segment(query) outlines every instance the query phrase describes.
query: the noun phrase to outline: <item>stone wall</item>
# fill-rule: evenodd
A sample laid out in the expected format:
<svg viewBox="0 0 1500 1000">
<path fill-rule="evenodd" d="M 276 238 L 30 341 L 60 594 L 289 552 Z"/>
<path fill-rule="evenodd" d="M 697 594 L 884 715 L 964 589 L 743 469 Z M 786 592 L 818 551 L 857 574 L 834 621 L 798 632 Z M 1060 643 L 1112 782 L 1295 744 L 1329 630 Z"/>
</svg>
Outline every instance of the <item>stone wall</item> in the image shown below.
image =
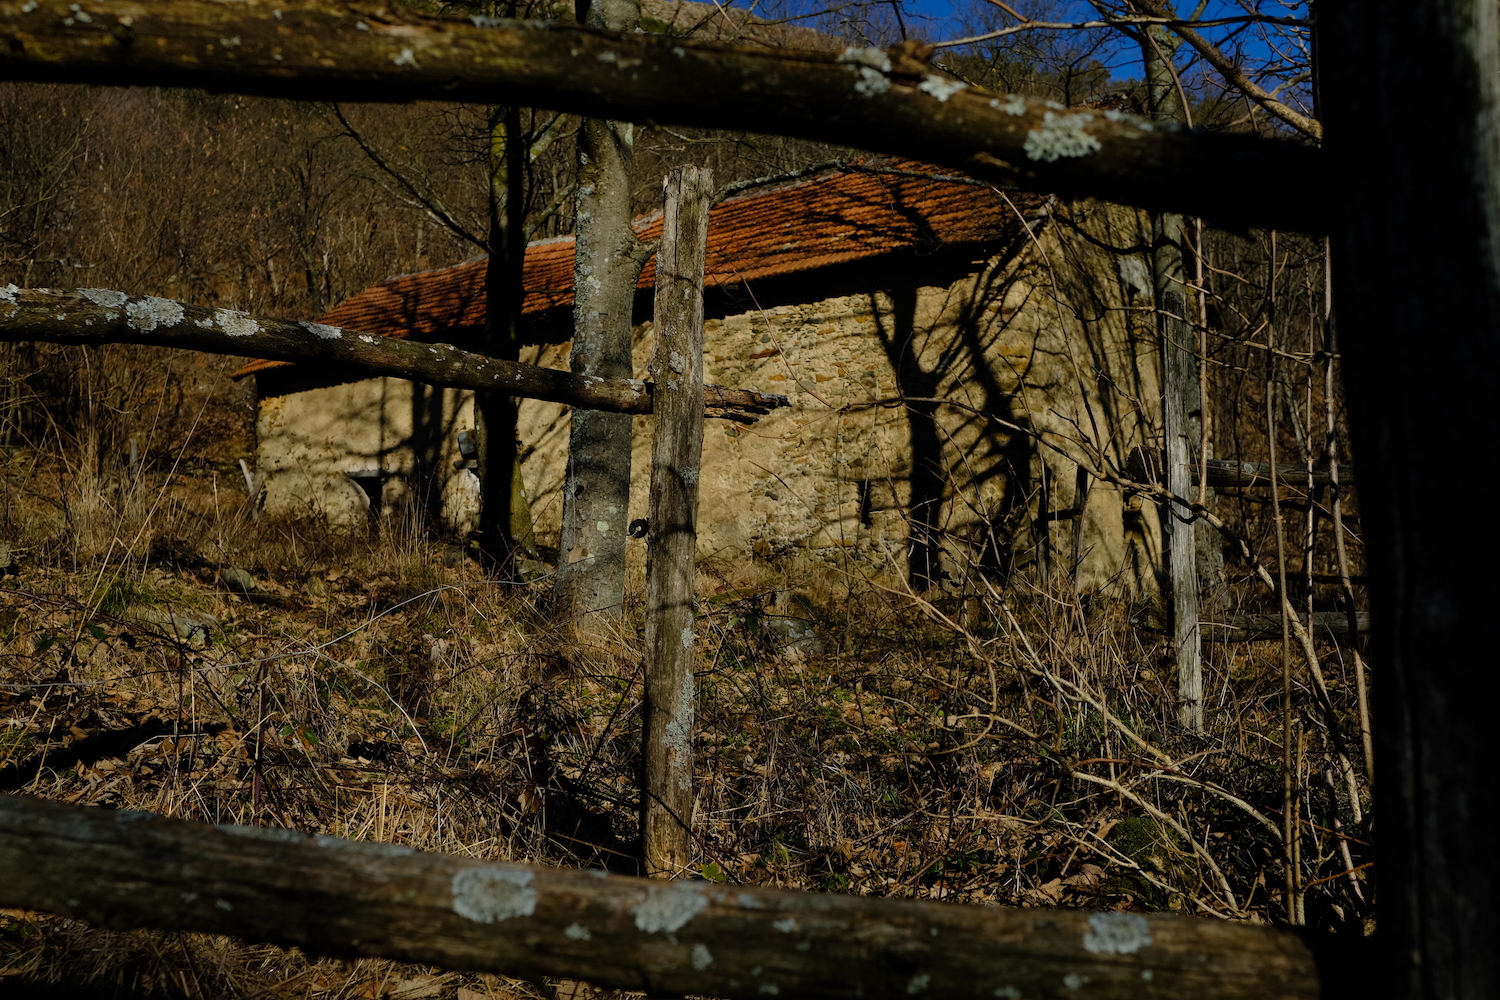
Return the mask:
<svg viewBox="0 0 1500 1000">
<path fill-rule="evenodd" d="M 465 529 L 478 513 L 477 480 L 472 473 L 453 467 L 458 460 L 457 431 L 474 427 L 471 394 L 437 389 L 394 378 L 378 378 L 261 399 L 259 408 L 257 470 L 264 478 L 263 511 L 273 516 L 316 517 L 341 526 L 364 524 L 372 512 L 370 493 L 378 488 L 378 502 L 383 511 L 411 511 L 433 524 Z"/>
<path fill-rule="evenodd" d="M 1144 261 L 1145 218 L 1132 210 L 1086 202 L 1054 205 L 1048 218 L 997 256 L 948 271 L 947 283 L 931 283 L 932 269 L 915 258 L 860 272 L 869 287 L 796 303 L 762 298 L 757 307 L 707 321 L 705 368 L 709 382 L 787 394 L 792 404 L 752 425 L 708 420 L 701 478 L 700 558 L 730 583 L 765 570 L 798 581 L 868 578 L 890 585 L 962 587 L 980 577 L 1004 580 L 1017 573 L 1115 594 L 1154 589 L 1160 542 L 1154 515 L 1109 484 L 1078 475 L 1078 466 L 1122 469 L 1131 448 L 1159 441 L 1159 364 Z M 454 431 L 473 424 L 465 394 L 453 393 L 416 434 L 409 413 L 436 411 L 430 390 L 414 401 L 406 384 L 384 378 L 265 401 L 261 417 L 261 469 L 270 475 L 266 504 L 279 510 L 320 509 L 333 521 L 363 517 L 358 490 L 342 474 L 379 462 L 401 487 L 419 480 L 419 468 L 435 468 L 450 524 L 471 518 L 475 501 L 452 471 Z M 568 435 L 566 407 L 526 400 L 520 408 L 525 478 L 542 544 L 557 540 Z M 637 417 L 630 517 L 646 517 L 651 422 Z M 526 360 L 565 368 L 566 345 L 532 349 Z M 651 351 L 650 324 L 637 329 L 636 370 L 643 378 Z M 644 543 L 622 539 L 637 570 L 644 564 Z M 421 439 L 437 458 L 414 459 L 407 439 Z M 434 427 L 444 436 L 436 447 L 426 436 Z"/>
</svg>

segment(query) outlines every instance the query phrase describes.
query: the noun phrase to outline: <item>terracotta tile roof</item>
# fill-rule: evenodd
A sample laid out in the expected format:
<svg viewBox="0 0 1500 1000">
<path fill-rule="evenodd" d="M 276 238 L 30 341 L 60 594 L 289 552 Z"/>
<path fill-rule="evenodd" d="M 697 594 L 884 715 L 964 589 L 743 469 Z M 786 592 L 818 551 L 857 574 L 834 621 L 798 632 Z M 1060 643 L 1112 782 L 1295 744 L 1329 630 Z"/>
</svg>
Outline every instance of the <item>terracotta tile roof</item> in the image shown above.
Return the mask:
<svg viewBox="0 0 1500 1000">
<path fill-rule="evenodd" d="M 908 249 L 979 243 L 1008 238 L 1020 232 L 1019 212 L 1034 208 L 1041 199 L 1034 195 L 1003 195 L 944 170 L 909 161 L 880 160 L 872 166 L 904 173 L 839 170 L 771 188 L 754 189 L 723 201 L 711 209 L 705 275 L 706 287 L 720 287 L 804 272 Z M 447 268 L 390 278 L 361 291 L 318 319 L 321 323 L 387 336 L 446 342 L 484 325 L 484 257 Z M 535 316 L 571 306 L 573 295 L 574 237 L 567 236 L 530 245 L 525 261 L 523 314 Z M 658 212 L 636 220 L 636 229 L 647 241 L 660 237 L 663 216 Z M 234 374 L 239 377 L 289 363 L 258 361 Z M 638 288 L 654 286 L 655 258 L 643 269 Z"/>
</svg>

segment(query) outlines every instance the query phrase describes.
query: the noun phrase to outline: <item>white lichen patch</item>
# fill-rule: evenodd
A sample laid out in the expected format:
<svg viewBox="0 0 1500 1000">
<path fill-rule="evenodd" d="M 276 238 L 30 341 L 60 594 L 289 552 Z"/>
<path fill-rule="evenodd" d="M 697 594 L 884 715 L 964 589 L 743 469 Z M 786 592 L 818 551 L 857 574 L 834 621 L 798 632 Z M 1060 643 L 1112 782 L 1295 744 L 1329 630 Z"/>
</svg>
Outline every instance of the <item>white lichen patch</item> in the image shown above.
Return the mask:
<svg viewBox="0 0 1500 1000">
<path fill-rule="evenodd" d="M 672 371 L 680 374 L 685 372 L 687 364 L 686 359 L 680 352 L 673 350 L 669 352 L 668 363 Z"/>
<path fill-rule="evenodd" d="M 696 488 L 699 483 L 700 475 L 698 468 L 690 466 L 682 469 L 681 476 L 683 483 L 690 488 Z"/>
<path fill-rule="evenodd" d="M 227 900 L 223 899 L 217 899 L 215 903 L 216 908 L 226 911 L 233 911 L 233 904 Z"/>
<path fill-rule="evenodd" d="M 906 988 L 906 992 L 913 995 L 924 992 L 929 988 L 931 980 L 930 974 L 926 973 L 917 973 L 909 980 Z"/>
<path fill-rule="evenodd" d="M 1040 126 L 1029 131 L 1022 147 L 1026 155 L 1034 161 L 1054 162 L 1059 159 L 1081 157 L 1100 150 L 1102 145 L 1086 131 L 1086 126 L 1094 120 L 1091 113 L 1058 114 L 1047 111 Z"/>
<path fill-rule="evenodd" d="M 886 76 L 871 68 L 862 66 L 856 69 L 859 77 L 854 86 L 855 91 L 862 96 L 872 98 L 879 96 L 890 89 L 890 81 Z"/>
<path fill-rule="evenodd" d="M 779 994 L 780 990 L 776 984 L 767 982 L 759 985 L 758 990 L 759 993 L 773 996 Z"/>
<path fill-rule="evenodd" d="M 691 650 L 693 646 L 694 636 L 691 624 L 683 627 L 680 634 L 680 640 L 682 648 L 686 650 Z"/>
<path fill-rule="evenodd" d="M 22 290 L 12 283 L 8 283 L 0 288 L 0 300 L 12 303 L 17 301 L 16 296 Z"/>
<path fill-rule="evenodd" d="M 1009 95 L 1003 104 L 999 98 L 994 98 L 989 101 L 989 107 L 1013 116 L 1021 116 L 1027 113 L 1027 101 L 1020 95 Z"/>
<path fill-rule="evenodd" d="M 759 909 L 764 908 L 764 903 L 756 897 L 748 893 L 740 893 L 737 897 L 737 901 L 742 908 L 749 909 Z"/>
<path fill-rule="evenodd" d="M 932 96 L 940 102 L 945 102 L 953 95 L 965 89 L 965 84 L 960 81 L 945 78 L 934 75 L 927 75 L 918 86 L 919 90 Z"/>
<path fill-rule="evenodd" d="M 1086 984 L 1091 981 L 1090 977 L 1075 972 L 1064 975 L 1063 983 L 1069 990 L 1076 991 Z"/>
<path fill-rule="evenodd" d="M 772 927 L 781 932 L 789 934 L 796 930 L 797 926 L 797 921 L 793 918 L 787 918 L 785 919 L 773 922 Z"/>
<path fill-rule="evenodd" d="M 411 49 L 403 48 L 397 56 L 393 57 L 393 64 L 397 66 L 410 66 L 416 69 L 417 63 Z"/>
<path fill-rule="evenodd" d="M 634 921 L 638 929 L 646 933 L 670 933 L 678 930 L 707 905 L 708 901 L 700 887 L 689 885 L 670 884 L 658 887 L 654 886 L 647 889 L 647 898 L 633 909 Z"/>
<path fill-rule="evenodd" d="M 477 27 L 483 29 L 504 27 L 506 24 L 506 20 L 498 17 L 483 15 L 475 15 L 468 19 Z"/>
<path fill-rule="evenodd" d="M 603 51 L 597 57 L 598 61 L 609 64 L 612 63 L 617 65 L 620 69 L 625 70 L 641 65 L 642 60 L 618 55 L 612 51 Z"/>
<path fill-rule="evenodd" d="M 182 321 L 184 314 L 183 307 L 177 302 L 152 296 L 146 296 L 129 303 L 126 307 L 127 321 L 131 327 L 142 332 L 150 332 L 160 327 L 172 326 Z"/>
<path fill-rule="evenodd" d="M 564 932 L 568 938 L 579 941 L 587 941 L 591 940 L 592 936 L 591 932 L 584 926 L 575 922 L 567 927 Z"/>
<path fill-rule="evenodd" d="M 854 69 L 858 78 L 855 84 L 855 92 L 866 97 L 876 97 L 890 89 L 891 84 L 886 75 L 891 69 L 891 64 L 887 53 L 881 49 L 856 47 L 850 46 L 838 58 L 838 62 L 851 65 Z"/>
<path fill-rule="evenodd" d="M 299 322 L 299 326 L 321 340 L 337 340 L 344 335 L 344 330 L 338 327 L 332 327 L 322 322 Z M 370 343 L 375 343 L 374 337 L 360 337 L 360 340 L 366 340 Z"/>
<path fill-rule="evenodd" d="M 241 47 L 241 40 L 239 36 L 232 36 L 230 37 L 221 37 L 219 40 L 220 45 L 226 48 Z"/>
<path fill-rule="evenodd" d="M 105 308 L 117 308 L 125 304 L 128 300 L 128 296 L 117 290 L 97 288 L 81 288 L 77 290 L 81 296 L 96 305 Z"/>
<path fill-rule="evenodd" d="M 1139 914 L 1110 911 L 1093 914 L 1088 922 L 1091 929 L 1083 936 L 1082 943 L 1085 950 L 1095 954 L 1132 954 L 1152 943 L 1149 922 Z"/>
<path fill-rule="evenodd" d="M 495 868 L 467 868 L 459 871 L 452 877 L 453 911 L 459 915 L 480 923 L 493 923 L 513 918 L 529 916 L 534 913 L 538 896 L 531 884 L 534 877 L 530 872 Z"/>
<path fill-rule="evenodd" d="M 235 310 L 219 309 L 214 313 L 214 318 L 218 325 L 227 335 L 236 337 L 253 335 L 261 331 L 256 320 L 244 313 Z"/>
<path fill-rule="evenodd" d="M 699 942 L 693 945 L 691 952 L 691 963 L 695 971 L 703 971 L 713 963 L 713 957 L 708 948 Z"/>
<path fill-rule="evenodd" d="M 992 992 L 993 996 L 1002 1000 L 1021 1000 L 1022 992 L 1014 986 L 1007 985 L 994 988 Z"/>
</svg>

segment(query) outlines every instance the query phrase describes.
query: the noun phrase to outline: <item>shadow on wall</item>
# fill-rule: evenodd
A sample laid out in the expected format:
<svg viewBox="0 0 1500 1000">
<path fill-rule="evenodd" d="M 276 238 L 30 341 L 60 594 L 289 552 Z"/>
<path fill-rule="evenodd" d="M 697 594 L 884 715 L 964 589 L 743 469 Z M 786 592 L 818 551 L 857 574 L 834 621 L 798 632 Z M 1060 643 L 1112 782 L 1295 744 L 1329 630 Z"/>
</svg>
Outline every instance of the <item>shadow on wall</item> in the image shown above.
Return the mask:
<svg viewBox="0 0 1500 1000">
<path fill-rule="evenodd" d="M 1017 573 L 1083 590 L 1146 592 L 1156 589 L 1160 550 L 1154 511 L 1090 474 L 1089 469 L 1122 471 L 1131 448 L 1159 437 L 1159 392 L 1154 331 L 1147 314 L 1132 308 L 1141 292 L 1130 281 L 1143 248 L 1135 212 L 1085 202 L 1056 209 L 1062 218 L 1045 240 L 1023 235 L 971 279 L 944 288 L 923 287 L 919 276 L 894 279 L 881 291 L 866 292 L 881 349 L 894 376 L 895 394 L 854 409 L 898 407 L 905 422 L 905 453 L 880 480 L 859 480 L 860 522 L 869 527 L 883 493 L 901 511 L 906 523 L 906 582 L 920 593 L 940 584 L 958 588 L 976 574 L 1003 586 Z"/>
</svg>

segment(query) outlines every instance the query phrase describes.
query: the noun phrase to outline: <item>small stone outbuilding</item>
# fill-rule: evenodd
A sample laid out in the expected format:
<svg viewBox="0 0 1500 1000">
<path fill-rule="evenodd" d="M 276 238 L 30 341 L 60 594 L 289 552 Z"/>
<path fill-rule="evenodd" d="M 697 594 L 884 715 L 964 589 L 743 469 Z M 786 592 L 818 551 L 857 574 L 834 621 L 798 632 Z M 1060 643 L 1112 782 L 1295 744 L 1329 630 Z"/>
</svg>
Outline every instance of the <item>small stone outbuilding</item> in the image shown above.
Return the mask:
<svg viewBox="0 0 1500 1000">
<path fill-rule="evenodd" d="M 1160 536 L 1153 509 L 1080 471 L 1079 464 L 1123 469 L 1132 447 L 1161 447 L 1159 366 L 1147 262 L 1148 220 L 1134 210 L 1092 201 L 1071 202 L 1007 192 L 913 162 L 878 160 L 732 196 L 711 211 L 706 282 L 706 379 L 717 384 L 787 394 L 792 405 L 750 425 L 708 421 L 701 481 L 700 559 L 730 580 L 754 563 L 797 577 L 838 574 L 927 587 L 1016 574 L 1116 593 L 1155 589 Z M 351 522 L 407 504 L 461 529 L 477 511 L 477 479 L 461 466 L 458 433 L 473 427 L 470 395 L 386 378 L 357 380 L 304 365 L 260 363 L 246 369 L 260 384 L 259 471 L 265 476 L 265 510 Z M 466 346 L 483 328 L 483 258 L 445 269 L 387 279 L 352 297 L 318 321 L 361 331 Z M 566 368 L 574 245 L 569 236 L 532 245 L 525 260 L 527 361 Z M 567 407 L 525 400 L 520 407 L 525 481 L 542 543 L 558 537 L 567 437 Z M 651 421 L 638 417 L 631 518 L 645 516 Z M 651 264 L 637 296 L 637 375 L 644 378 L 650 353 Z M 648 239 L 661 225 L 659 213 L 637 223 Z"/>
</svg>

